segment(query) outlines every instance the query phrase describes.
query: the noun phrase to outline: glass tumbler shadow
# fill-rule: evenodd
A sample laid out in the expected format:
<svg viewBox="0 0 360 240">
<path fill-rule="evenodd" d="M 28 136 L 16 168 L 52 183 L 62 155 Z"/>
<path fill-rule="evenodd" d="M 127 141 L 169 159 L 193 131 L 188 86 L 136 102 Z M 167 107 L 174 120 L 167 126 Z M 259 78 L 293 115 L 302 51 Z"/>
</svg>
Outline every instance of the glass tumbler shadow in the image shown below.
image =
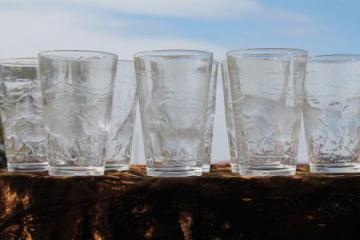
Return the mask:
<svg viewBox="0 0 360 240">
<path fill-rule="evenodd" d="M 217 61 L 213 61 L 211 73 L 210 87 L 209 90 L 208 114 L 206 127 L 204 153 L 203 168 L 203 172 L 210 172 L 210 168 L 212 153 L 213 130 L 214 126 L 214 121 L 216 109 L 216 93 L 217 85 L 218 67 L 218 63 Z"/>
<path fill-rule="evenodd" d="M 296 173 L 296 168 L 303 98 L 303 88 L 307 57 L 307 51 L 295 49 L 244 49 L 227 52 L 227 59 L 235 123 L 236 138 L 240 164 L 239 173 L 246 176 L 292 175 Z"/>
<path fill-rule="evenodd" d="M 2 101 L 3 101 L 1 110 L 2 124 L 4 131 L 5 148 L 7 159 L 8 170 L 11 172 L 18 171 L 42 171 L 47 170 L 48 164 L 46 156 L 46 133 L 43 126 L 42 105 L 42 99 L 40 81 L 38 74 L 38 58 L 24 58 L 22 59 L 14 59 L 4 60 L 0 62 L 1 66 L 1 70 L 0 75 L 1 79 Z"/>
<path fill-rule="evenodd" d="M 187 176 L 202 175 L 204 148 L 209 100 L 208 102 L 212 64 L 212 53 L 203 51 L 181 50 L 159 50 L 155 51 L 142 52 L 135 54 L 136 75 L 139 93 L 139 101 L 144 139 L 144 144 L 148 175 L 168 177 L 177 176 Z"/>
<path fill-rule="evenodd" d="M 48 135 L 48 149 L 49 171 L 50 175 L 70 176 L 75 175 L 103 175 L 105 166 L 106 139 L 111 115 L 114 81 L 117 63 L 117 55 L 102 52 L 90 51 L 83 51 L 62 50 L 58 51 L 48 51 L 39 53 L 39 63 L 43 101 L 44 124 Z"/>
<path fill-rule="evenodd" d="M 237 147 L 237 141 L 235 131 L 234 113 L 233 110 L 231 94 L 230 87 L 227 65 L 227 63 L 225 60 L 221 62 L 222 78 L 223 86 L 225 109 L 226 126 L 227 128 L 228 139 L 230 154 L 231 171 L 234 173 L 238 173 L 239 171 L 239 159 Z"/>
<path fill-rule="evenodd" d="M 360 55 L 323 55 L 309 58 L 305 86 L 304 121 L 306 139 L 308 148 L 311 172 L 336 173 L 345 173 L 360 172 L 360 75 Z"/>
<path fill-rule="evenodd" d="M 132 143 L 136 115 L 137 95 L 137 85 L 136 83 L 134 61 L 119 60 L 117 66 L 117 71 L 115 81 L 112 112 L 110 124 L 110 129 L 107 137 L 106 156 L 106 164 L 105 166 L 106 170 L 116 170 L 121 171 L 129 169 L 129 164 L 131 159 Z"/>
</svg>

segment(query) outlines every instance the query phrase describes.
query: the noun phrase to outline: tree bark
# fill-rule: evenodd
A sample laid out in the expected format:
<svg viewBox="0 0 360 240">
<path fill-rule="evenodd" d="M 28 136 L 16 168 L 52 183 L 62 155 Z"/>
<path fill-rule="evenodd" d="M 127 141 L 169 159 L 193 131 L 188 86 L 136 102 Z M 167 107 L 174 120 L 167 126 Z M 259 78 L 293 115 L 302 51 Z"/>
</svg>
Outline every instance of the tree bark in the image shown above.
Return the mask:
<svg viewBox="0 0 360 240">
<path fill-rule="evenodd" d="M 332 175 L 310 174 L 305 166 L 301 166 L 296 176 L 290 177 L 266 177 L 258 178 L 242 177 L 231 173 L 227 165 L 212 165 L 212 172 L 201 177 L 173 178 L 158 178 L 146 176 L 144 166 L 135 165 L 128 172 L 108 172 L 103 177 L 50 177 L 45 173 L 9 173 L 4 170 L 0 171 L 0 239 L 52 239 L 133 239 L 269 239 L 359 239 L 360 219 L 360 174 Z"/>
</svg>

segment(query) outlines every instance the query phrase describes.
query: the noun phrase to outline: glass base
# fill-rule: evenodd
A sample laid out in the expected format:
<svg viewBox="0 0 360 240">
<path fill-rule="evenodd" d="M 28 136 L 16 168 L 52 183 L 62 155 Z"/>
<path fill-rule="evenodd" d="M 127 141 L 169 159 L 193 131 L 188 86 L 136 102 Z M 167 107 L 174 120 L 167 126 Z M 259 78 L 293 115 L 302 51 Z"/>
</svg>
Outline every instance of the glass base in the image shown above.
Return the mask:
<svg viewBox="0 0 360 240">
<path fill-rule="evenodd" d="M 324 164 L 314 163 L 310 163 L 310 172 L 315 173 L 360 173 L 360 163 L 350 163 Z"/>
<path fill-rule="evenodd" d="M 210 164 L 203 164 L 202 169 L 203 172 L 205 173 L 209 173 L 210 171 Z"/>
<path fill-rule="evenodd" d="M 239 174 L 242 176 L 288 176 L 295 175 L 296 171 L 296 166 L 282 165 L 270 165 L 272 166 L 267 165 L 263 165 L 249 166 L 239 165 Z"/>
<path fill-rule="evenodd" d="M 68 167 L 62 167 L 58 166 L 54 167 L 49 166 L 49 175 L 52 176 L 100 176 L 104 175 L 104 168 L 102 167 L 72 167 L 66 166 Z"/>
<path fill-rule="evenodd" d="M 149 176 L 160 177 L 180 177 L 197 176 L 201 176 L 203 171 L 203 168 L 201 167 L 184 167 L 160 168 L 153 168 L 147 167 L 147 173 Z"/>
<path fill-rule="evenodd" d="M 38 163 L 7 163 L 7 167 L 9 172 L 32 172 L 47 171 L 48 169 L 48 163 L 46 162 L 40 162 Z"/>
<path fill-rule="evenodd" d="M 105 167 L 105 171 L 112 170 L 120 171 L 124 171 L 129 170 L 129 164 L 106 164 Z"/>
<path fill-rule="evenodd" d="M 239 173 L 239 165 L 237 164 L 231 163 L 231 169 L 232 173 Z"/>
</svg>

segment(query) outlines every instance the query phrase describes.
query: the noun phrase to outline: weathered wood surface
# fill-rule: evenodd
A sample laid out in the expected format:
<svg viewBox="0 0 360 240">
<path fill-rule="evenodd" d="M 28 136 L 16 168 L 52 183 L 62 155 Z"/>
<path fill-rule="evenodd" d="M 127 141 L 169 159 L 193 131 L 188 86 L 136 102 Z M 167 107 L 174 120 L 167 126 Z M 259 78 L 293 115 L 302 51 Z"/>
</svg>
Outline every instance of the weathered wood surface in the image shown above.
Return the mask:
<svg viewBox="0 0 360 240">
<path fill-rule="evenodd" d="M 155 178 L 146 176 L 144 167 L 138 165 L 125 172 L 108 172 L 104 177 L 49 177 L 46 173 L 20 174 L 10 174 L 4 170 L 0 172 L 0 239 L 52 239 L 133 239 L 289 239 L 360 239 L 360 174 L 340 175 L 335 176 L 309 174 L 303 166 L 295 177 L 244 178 L 230 172 L 229 166 L 213 166 L 213 172 L 200 177 L 176 178 Z"/>
</svg>

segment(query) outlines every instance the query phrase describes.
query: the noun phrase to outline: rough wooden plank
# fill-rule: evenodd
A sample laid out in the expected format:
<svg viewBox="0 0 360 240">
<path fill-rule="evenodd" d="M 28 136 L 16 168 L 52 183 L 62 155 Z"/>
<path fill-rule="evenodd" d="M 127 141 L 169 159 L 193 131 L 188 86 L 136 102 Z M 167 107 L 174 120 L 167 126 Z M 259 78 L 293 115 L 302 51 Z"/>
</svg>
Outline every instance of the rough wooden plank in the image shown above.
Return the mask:
<svg viewBox="0 0 360 240">
<path fill-rule="evenodd" d="M 280 177 L 246 178 L 230 173 L 229 166 L 213 165 L 213 172 L 200 177 L 176 178 L 155 178 L 146 176 L 144 167 L 138 165 L 125 172 L 108 172 L 102 177 L 49 177 L 46 173 L 28 174 L 0 172 L 0 239 L 138 239 L 337 239 L 358 238 L 360 203 L 360 174 L 338 175 L 314 175 L 309 173 L 303 166 L 295 177 Z"/>
</svg>

